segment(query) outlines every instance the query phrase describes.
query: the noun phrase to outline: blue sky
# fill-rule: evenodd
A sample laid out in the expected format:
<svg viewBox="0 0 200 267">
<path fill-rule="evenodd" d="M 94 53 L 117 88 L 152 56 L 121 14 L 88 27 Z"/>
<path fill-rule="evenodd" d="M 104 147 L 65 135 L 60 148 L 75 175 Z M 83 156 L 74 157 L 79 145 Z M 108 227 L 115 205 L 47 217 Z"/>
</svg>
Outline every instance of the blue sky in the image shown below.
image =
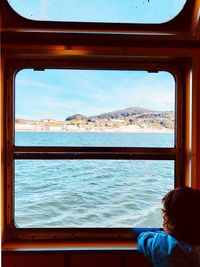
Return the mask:
<svg viewBox="0 0 200 267">
<path fill-rule="evenodd" d="M 16 114 L 16 118 L 35 119 L 52 119 L 63 120 L 67 117 L 74 114 L 79 113 L 89 116 L 130 107 L 141 107 L 156 110 L 174 110 L 175 88 L 175 83 L 174 78 L 171 73 L 166 72 L 150 73 L 143 71 L 126 71 L 92 70 L 54 70 L 36 71 L 29 69 L 18 71 L 15 82 L 15 89 L 16 105 L 15 110 Z"/>
<path fill-rule="evenodd" d="M 29 1 L 15 0 L 7 0 L 17 12 L 26 17 L 32 19 L 40 20 L 75 21 L 109 22 L 136 23 L 159 23 L 168 21 L 178 14 L 185 4 L 186 0 L 122 0 L 83 0 L 85 1 L 77 0 L 33 0 Z"/>
</svg>

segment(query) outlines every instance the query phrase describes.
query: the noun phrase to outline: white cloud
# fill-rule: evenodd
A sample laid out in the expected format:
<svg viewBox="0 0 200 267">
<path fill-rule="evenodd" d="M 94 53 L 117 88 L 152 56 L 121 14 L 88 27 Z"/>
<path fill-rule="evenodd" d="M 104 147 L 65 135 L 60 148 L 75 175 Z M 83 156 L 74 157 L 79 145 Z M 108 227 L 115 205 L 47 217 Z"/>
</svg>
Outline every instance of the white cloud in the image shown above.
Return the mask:
<svg viewBox="0 0 200 267">
<path fill-rule="evenodd" d="M 40 0 L 40 9 L 41 19 L 44 20 L 51 20 L 49 19 L 48 10 L 48 1 L 46 0 Z"/>
</svg>

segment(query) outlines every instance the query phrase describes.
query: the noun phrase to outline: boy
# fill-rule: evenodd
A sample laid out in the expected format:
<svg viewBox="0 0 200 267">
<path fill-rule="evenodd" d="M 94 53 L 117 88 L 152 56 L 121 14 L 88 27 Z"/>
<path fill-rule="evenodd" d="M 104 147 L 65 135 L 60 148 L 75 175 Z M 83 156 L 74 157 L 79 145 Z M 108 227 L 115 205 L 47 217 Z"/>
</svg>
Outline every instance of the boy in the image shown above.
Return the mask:
<svg viewBox="0 0 200 267">
<path fill-rule="evenodd" d="M 154 267 L 200 267 L 200 253 L 197 246 L 200 245 L 200 191 L 187 187 L 177 188 L 168 192 L 162 200 L 163 206 L 162 212 L 163 214 L 163 225 L 164 231 L 154 232 L 144 232 L 139 235 L 138 240 L 138 250 L 150 260 Z"/>
</svg>

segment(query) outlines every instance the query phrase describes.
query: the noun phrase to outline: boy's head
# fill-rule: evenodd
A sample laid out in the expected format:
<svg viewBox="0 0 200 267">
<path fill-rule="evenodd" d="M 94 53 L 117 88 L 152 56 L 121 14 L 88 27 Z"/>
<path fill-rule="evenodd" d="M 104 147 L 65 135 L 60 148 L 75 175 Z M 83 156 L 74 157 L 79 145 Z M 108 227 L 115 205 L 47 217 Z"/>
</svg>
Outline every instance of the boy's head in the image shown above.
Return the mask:
<svg viewBox="0 0 200 267">
<path fill-rule="evenodd" d="M 162 200 L 163 206 L 163 226 L 165 231 L 180 240 L 189 244 L 193 245 L 200 244 L 200 191 L 187 187 L 177 188 L 167 193 Z"/>
</svg>

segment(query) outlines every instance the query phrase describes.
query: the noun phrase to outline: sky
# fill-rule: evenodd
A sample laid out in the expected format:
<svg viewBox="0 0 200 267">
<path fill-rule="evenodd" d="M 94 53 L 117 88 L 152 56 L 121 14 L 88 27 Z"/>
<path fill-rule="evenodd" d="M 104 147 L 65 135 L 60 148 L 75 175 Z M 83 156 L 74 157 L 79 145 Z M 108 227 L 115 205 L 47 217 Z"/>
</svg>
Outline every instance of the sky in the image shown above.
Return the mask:
<svg viewBox="0 0 200 267">
<path fill-rule="evenodd" d="M 15 117 L 27 119 L 49 119 L 64 120 L 69 116 L 76 114 L 82 114 L 86 116 L 98 115 L 103 113 L 131 107 L 140 107 L 155 110 L 174 110 L 175 96 L 175 81 L 173 75 L 168 72 L 163 71 L 156 73 L 149 73 L 145 71 L 130 71 L 118 70 L 114 71 L 106 70 L 55 70 L 35 71 L 31 69 L 20 70 L 15 79 Z"/>
<path fill-rule="evenodd" d="M 33 0 L 29 1 L 15 0 L 8 0 L 11 6 L 20 14 L 30 19 L 41 20 L 66 21 L 72 21 L 111 22 L 134 23 L 160 23 L 168 21 L 177 15 L 183 7 L 186 1 L 186 0 L 121 0 L 83 0 L 85 1 L 77 0 Z"/>
<path fill-rule="evenodd" d="M 15 81 L 15 91 L 16 95 L 15 118 L 36 119 L 54 119 L 63 120 L 67 117 L 77 113 L 90 116 L 130 107 L 141 107 L 156 110 L 174 110 L 175 100 L 175 83 L 174 78 L 170 73 L 164 72 L 154 73 L 130 71 L 106 71 L 54 70 L 36 71 L 30 70 L 21 70 L 17 75 Z M 185 4 L 186 0 L 97 0 L 33 0 L 29 1 L 13 0 L 7 0 L 17 12 L 30 19 L 41 20 L 73 21 L 114 22 L 145 23 L 161 23 L 169 20 L 178 14 Z"/>
</svg>

